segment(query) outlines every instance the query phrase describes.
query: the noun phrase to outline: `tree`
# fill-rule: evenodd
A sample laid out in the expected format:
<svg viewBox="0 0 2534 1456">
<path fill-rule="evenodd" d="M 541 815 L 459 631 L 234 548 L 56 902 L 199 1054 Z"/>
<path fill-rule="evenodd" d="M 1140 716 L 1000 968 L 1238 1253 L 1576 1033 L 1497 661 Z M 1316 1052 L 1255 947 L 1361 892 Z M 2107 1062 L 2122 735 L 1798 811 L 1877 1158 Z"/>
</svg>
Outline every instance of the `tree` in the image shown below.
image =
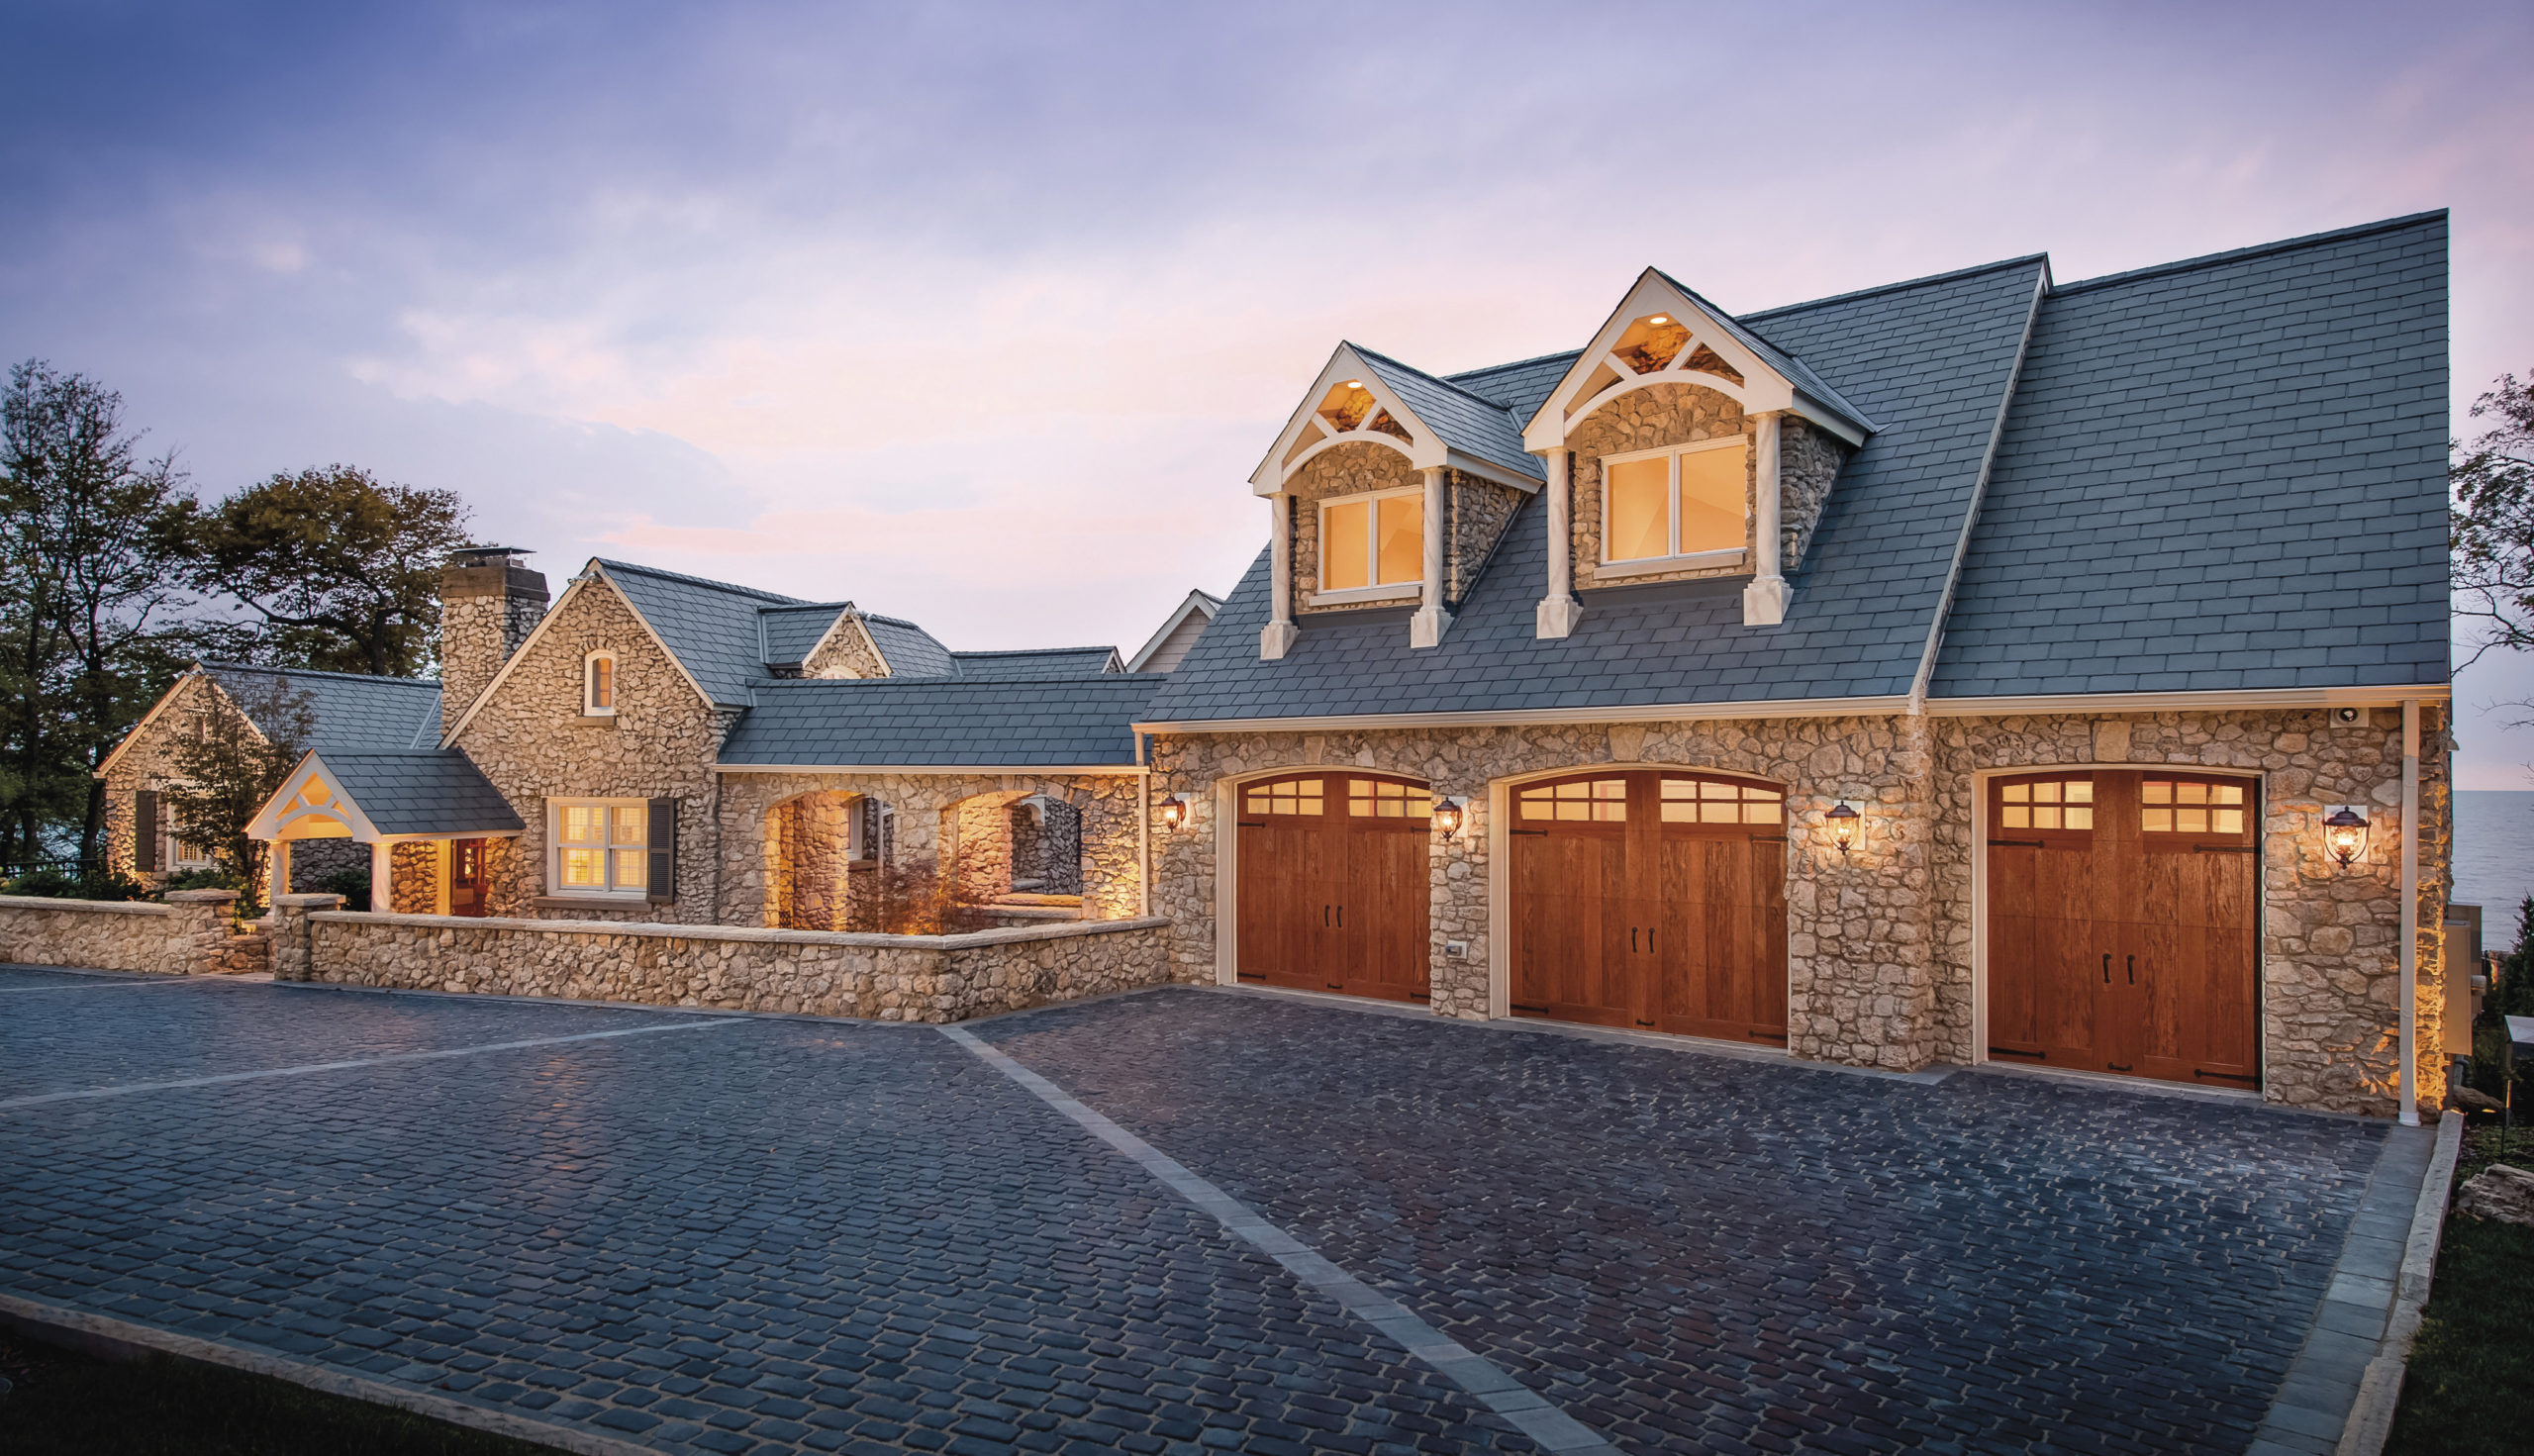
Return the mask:
<svg viewBox="0 0 2534 1456">
<path fill-rule="evenodd" d="M 200 555 L 193 584 L 233 596 L 262 618 L 266 630 L 263 660 L 318 669 L 392 676 L 421 676 L 437 665 L 439 568 L 450 549 L 466 544 L 466 507 L 455 493 L 382 483 L 364 469 L 340 464 L 272 477 L 227 498 L 202 514 L 195 539 Z"/>
<path fill-rule="evenodd" d="M 312 697 L 280 675 L 214 673 L 210 675 L 222 692 L 202 695 L 208 703 L 180 731 L 171 755 L 177 783 L 160 793 L 179 837 L 205 847 L 237 876 L 243 888 L 242 909 L 250 911 L 258 904 L 268 846 L 245 832 L 255 816 L 296 766 L 316 726 Z"/>
<path fill-rule="evenodd" d="M 2493 418 L 2496 423 L 2467 451 L 2459 440 L 2452 445 L 2452 577 L 2462 599 L 2456 615 L 2481 623 L 2480 637 L 2466 666 L 2491 649 L 2518 650 L 2534 649 L 2534 375 L 2524 382 L 2507 373 L 2471 408 L 2473 418 Z"/>
<path fill-rule="evenodd" d="M 187 601 L 180 588 L 193 505 L 171 456 L 142 457 L 139 433 L 125 428 L 120 395 L 91 380 L 31 359 L 14 367 L 0 399 L 0 745 L 5 745 L 5 819 L 0 819 L 0 859 L 39 858 L 51 834 L 74 825 L 80 860 L 95 862 L 103 821 L 103 785 L 91 773 L 174 676 L 184 647 L 169 617 Z"/>
</svg>

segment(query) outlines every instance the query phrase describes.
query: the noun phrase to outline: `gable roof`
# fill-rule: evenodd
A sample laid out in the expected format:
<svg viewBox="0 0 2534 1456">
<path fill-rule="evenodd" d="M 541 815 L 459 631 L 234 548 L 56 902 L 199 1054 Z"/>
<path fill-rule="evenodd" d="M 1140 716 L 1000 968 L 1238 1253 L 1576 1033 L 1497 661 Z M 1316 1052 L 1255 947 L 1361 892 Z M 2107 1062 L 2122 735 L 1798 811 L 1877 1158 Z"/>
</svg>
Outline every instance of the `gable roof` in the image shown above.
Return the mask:
<svg viewBox="0 0 2534 1456">
<path fill-rule="evenodd" d="M 1846 463 L 1798 572 L 1783 625 L 1742 627 L 1738 579 L 1593 590 L 1572 637 L 1537 639 L 1534 607 L 1546 583 L 1544 503 L 1525 502 L 1436 648 L 1410 649 L 1403 611 L 1381 609 L 1311 615 L 1285 658 L 1260 661 L 1256 641 L 1268 615 L 1268 560 L 1261 554 L 1218 619 L 1145 709 L 1146 723 L 1188 725 L 1395 714 L 1476 714 L 1686 704 L 1907 699 L 1934 629 L 1968 511 L 2047 271 L 2043 259 L 2029 257 L 1756 317 L 1784 348 L 1798 351 L 1879 428 Z M 1503 385 L 1546 371 L 1548 359 L 1494 371 Z"/>
<path fill-rule="evenodd" d="M 2436 212 L 2056 287 L 2044 307 L 1931 682 L 1935 696 L 1960 697 L 2433 684 L 2448 681 L 2447 217 Z"/>
<path fill-rule="evenodd" d="M 956 665 L 949 648 L 912 621 L 863 613 L 861 620 L 888 668 L 891 678 L 939 678 L 956 676 Z"/>
<path fill-rule="evenodd" d="M 1099 766 L 1132 769 L 1136 747 L 1129 724 L 1161 678 L 1113 672 L 1031 681 L 1027 692 L 1015 692 L 1012 679 L 948 680 L 795 680 L 769 684 L 725 743 L 719 762 L 726 767 L 1023 767 Z"/>
<path fill-rule="evenodd" d="M 314 753 L 321 770 L 331 772 L 336 785 L 382 835 L 428 834 L 433 835 L 520 832 L 526 826 L 507 801 L 461 750 L 436 749 L 418 752 L 372 753 Z"/>
<path fill-rule="evenodd" d="M 1197 633 L 1218 615 L 1223 603 L 1222 599 L 1201 590 L 1192 590 L 1134 655 L 1122 664 L 1124 671 L 1141 672 L 1152 666 L 1193 619 L 1197 620 Z M 1169 661 L 1152 670 L 1166 672 L 1173 669 L 1185 653 L 1185 645 L 1170 653 Z M 1192 634 L 1187 645 L 1194 645 Z"/>
<path fill-rule="evenodd" d="M 852 611 L 852 603 L 810 604 L 796 607 L 760 607 L 756 609 L 761 638 L 761 661 L 769 665 L 794 665 L 803 662 L 846 612 Z"/>
<path fill-rule="evenodd" d="M 1518 424 L 1503 406 L 1449 382 L 1363 347 L 1349 344 L 1359 358 L 1445 445 L 1539 481 L 1546 477 L 1541 461 L 1524 448 Z"/>
<path fill-rule="evenodd" d="M 384 677 L 203 661 L 196 666 L 214 680 L 246 679 L 262 684 L 283 680 L 291 692 L 307 694 L 315 726 L 304 747 L 344 751 L 397 751 L 434 744 L 439 731 L 440 685 L 435 680 Z M 233 691 L 231 697 L 253 722 L 251 708 Z M 258 730 L 270 734 L 271 726 L 257 722 Z"/>
<path fill-rule="evenodd" d="M 956 678 L 963 680 L 1008 681 L 1038 681 L 1084 677 L 1123 671 L 1122 664 L 1114 645 L 1071 648 L 1024 649 L 952 652 Z"/>
<path fill-rule="evenodd" d="M 1874 427 L 1869 417 L 1852 404 L 1802 358 L 1777 346 L 1738 320 L 1659 268 L 1651 270 L 1705 312 L 1728 336 L 1759 356 L 1772 367 L 1817 401 L 1839 412 L 1853 423 L 1870 432 Z"/>
<path fill-rule="evenodd" d="M 1505 408 L 1518 422 L 1533 416 L 1581 355 L 1581 349 L 1565 351 L 1445 376 L 1450 383 Z"/>
<path fill-rule="evenodd" d="M 769 680 L 759 623 L 759 608 L 812 606 L 800 599 L 610 559 L 594 558 L 593 563 L 632 605 L 703 692 L 718 706 L 745 707 L 756 685 Z"/>
</svg>

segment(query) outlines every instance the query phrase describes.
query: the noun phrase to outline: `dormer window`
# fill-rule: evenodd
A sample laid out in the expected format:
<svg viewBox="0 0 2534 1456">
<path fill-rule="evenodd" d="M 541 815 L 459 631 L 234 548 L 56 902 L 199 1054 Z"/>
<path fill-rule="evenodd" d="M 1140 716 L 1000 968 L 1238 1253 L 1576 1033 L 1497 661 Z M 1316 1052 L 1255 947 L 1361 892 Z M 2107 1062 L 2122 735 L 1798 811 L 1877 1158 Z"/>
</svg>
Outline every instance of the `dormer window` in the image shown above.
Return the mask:
<svg viewBox="0 0 2534 1456">
<path fill-rule="evenodd" d="M 1320 595 L 1346 594 L 1338 600 L 1413 595 L 1422 578 L 1423 502 L 1421 489 L 1412 488 L 1322 500 L 1320 507 Z"/>
<path fill-rule="evenodd" d="M 1686 569 L 1739 564 L 1748 541 L 1746 448 L 1740 436 L 1654 450 L 1604 456 L 1603 573 Z"/>
<path fill-rule="evenodd" d="M 616 657 L 611 653 L 600 652 L 590 654 L 585 660 L 583 716 L 612 717 L 616 711 Z"/>
</svg>

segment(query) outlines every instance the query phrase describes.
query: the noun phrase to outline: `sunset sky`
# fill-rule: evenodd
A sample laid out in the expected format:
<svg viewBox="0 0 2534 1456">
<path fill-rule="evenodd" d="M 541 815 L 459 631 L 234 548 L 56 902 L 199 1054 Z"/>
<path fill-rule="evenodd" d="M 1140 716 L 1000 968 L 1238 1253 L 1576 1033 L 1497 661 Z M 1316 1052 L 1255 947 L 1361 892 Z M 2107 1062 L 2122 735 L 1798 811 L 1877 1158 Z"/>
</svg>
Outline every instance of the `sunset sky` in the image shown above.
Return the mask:
<svg viewBox="0 0 2534 1456">
<path fill-rule="evenodd" d="M 2458 417 L 2499 371 L 2534 369 L 2534 12 L 2523 5 L 1479 6 L 37 5 L 18 0 L 0 46 L 0 352 L 97 376 L 211 494 L 283 470 L 340 460 L 467 497 L 483 536 L 531 548 L 557 583 L 594 552 L 912 616 L 958 648 L 1140 641 L 1190 586 L 1227 589 L 1265 538 L 1245 478 L 1334 343 L 1346 338 L 1440 372 L 1574 347 L 1649 262 L 1739 312 L 2041 250 L 2064 281 L 2442 206 L 2454 210 L 2453 385 Z M 2534 694 L 2534 662 L 2463 677 L 2464 786 L 2534 789 L 2534 731 L 2505 734 L 2479 704 Z"/>
</svg>

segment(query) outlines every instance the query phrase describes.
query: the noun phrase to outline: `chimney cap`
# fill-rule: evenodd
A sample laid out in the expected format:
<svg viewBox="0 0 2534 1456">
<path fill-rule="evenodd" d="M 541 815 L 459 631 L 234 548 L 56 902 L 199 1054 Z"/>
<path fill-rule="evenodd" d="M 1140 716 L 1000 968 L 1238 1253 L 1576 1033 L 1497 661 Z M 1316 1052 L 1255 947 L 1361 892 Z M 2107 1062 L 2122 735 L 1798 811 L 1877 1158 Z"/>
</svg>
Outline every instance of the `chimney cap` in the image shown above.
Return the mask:
<svg viewBox="0 0 2534 1456">
<path fill-rule="evenodd" d="M 507 558 L 532 554 L 527 548 L 494 545 L 459 547 L 449 553 L 452 561 L 473 565 L 492 565 L 497 558 Z"/>
</svg>

